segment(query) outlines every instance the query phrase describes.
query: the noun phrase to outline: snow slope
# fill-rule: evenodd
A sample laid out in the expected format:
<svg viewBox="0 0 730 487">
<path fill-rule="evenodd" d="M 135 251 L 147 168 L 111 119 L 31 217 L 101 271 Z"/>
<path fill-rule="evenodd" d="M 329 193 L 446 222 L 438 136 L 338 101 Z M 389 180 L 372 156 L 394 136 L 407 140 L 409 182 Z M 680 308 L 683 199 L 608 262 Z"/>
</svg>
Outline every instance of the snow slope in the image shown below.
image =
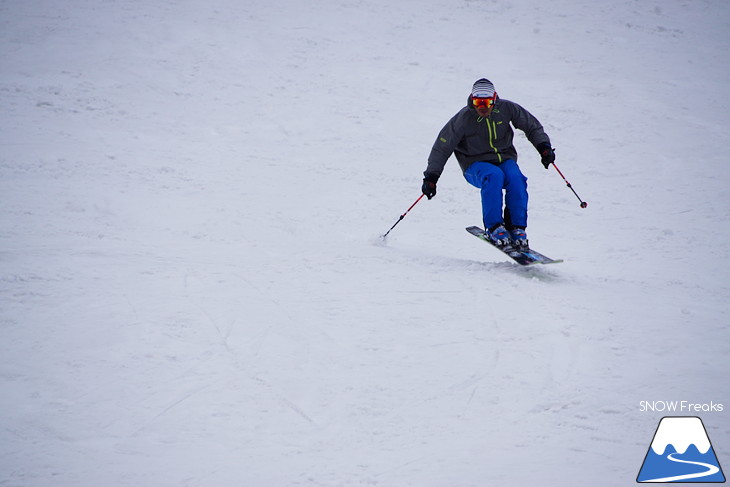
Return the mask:
<svg viewBox="0 0 730 487">
<path fill-rule="evenodd" d="M 370 486 L 633 485 L 662 412 L 640 412 L 640 400 L 724 401 L 727 411 L 701 413 L 720 463 L 730 463 L 729 301 L 730 173 L 727 169 L 730 5 L 724 0 L 555 2 L 505 0 L 387 1 L 86 0 L 17 2 L 0 1 L 0 435 L 0 486 Z M 420 179 L 430 147 L 440 127 L 462 107 L 474 79 L 490 77 L 501 97 L 520 102 L 542 120 L 556 147 L 560 167 L 589 206 L 584 211 L 554 170 L 545 171 L 524 137 L 517 137 L 523 170 L 530 179 L 530 240 L 537 249 L 567 262 L 553 267 L 519 268 L 462 230 L 480 222 L 479 196 L 450 161 L 433 200 L 420 202 L 383 243 L 378 238 L 420 194 Z"/>
</svg>

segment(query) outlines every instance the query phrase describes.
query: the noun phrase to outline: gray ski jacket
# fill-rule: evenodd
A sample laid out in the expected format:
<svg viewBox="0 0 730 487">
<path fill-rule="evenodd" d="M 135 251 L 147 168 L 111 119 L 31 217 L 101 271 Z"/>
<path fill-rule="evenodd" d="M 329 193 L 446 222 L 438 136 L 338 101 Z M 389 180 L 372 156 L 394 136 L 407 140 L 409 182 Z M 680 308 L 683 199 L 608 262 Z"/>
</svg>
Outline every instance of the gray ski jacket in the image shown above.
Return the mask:
<svg viewBox="0 0 730 487">
<path fill-rule="evenodd" d="M 483 161 L 498 165 L 508 159 L 517 161 L 518 155 L 513 143 L 514 134 L 512 126 L 523 131 L 531 143 L 537 148 L 542 144 L 550 144 L 550 140 L 538 119 L 518 104 L 508 100 L 497 98 L 493 111 L 487 119 L 480 117 L 473 107 L 469 96 L 468 105 L 460 110 L 441 130 L 431 150 L 424 176 L 428 179 L 436 182 L 442 173 L 445 165 L 451 155 L 454 153 L 463 172 L 473 163 Z"/>
</svg>

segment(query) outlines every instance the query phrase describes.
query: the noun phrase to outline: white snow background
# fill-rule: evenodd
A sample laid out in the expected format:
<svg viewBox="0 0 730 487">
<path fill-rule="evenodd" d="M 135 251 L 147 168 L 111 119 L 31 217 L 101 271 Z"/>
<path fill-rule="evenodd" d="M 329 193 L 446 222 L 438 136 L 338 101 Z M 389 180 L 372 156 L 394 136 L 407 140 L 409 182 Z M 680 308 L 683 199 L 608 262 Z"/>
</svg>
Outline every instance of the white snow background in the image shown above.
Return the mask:
<svg viewBox="0 0 730 487">
<path fill-rule="evenodd" d="M 730 250 L 730 115 L 730 3 L 724 0 L 554 1 L 167 0 L 0 1 L 0 485 L 16 487 L 183 486 L 549 486 L 632 486 L 663 412 L 640 412 L 639 401 L 678 400 L 724 403 L 726 412 L 700 412 L 721 463 L 730 465 Z M 464 105 L 473 81 L 490 77 L 501 97 L 521 103 L 542 121 L 556 148 L 558 165 L 588 206 L 584 210 L 554 169 L 545 170 L 524 135 L 515 138 L 531 195 L 529 238 L 535 248 L 565 263 L 523 269 L 463 230 L 482 223 L 478 191 L 465 182 L 454 159 L 449 162 L 433 201 L 423 199 L 382 243 L 379 238 L 417 198 L 428 152 L 441 126 Z"/>
</svg>

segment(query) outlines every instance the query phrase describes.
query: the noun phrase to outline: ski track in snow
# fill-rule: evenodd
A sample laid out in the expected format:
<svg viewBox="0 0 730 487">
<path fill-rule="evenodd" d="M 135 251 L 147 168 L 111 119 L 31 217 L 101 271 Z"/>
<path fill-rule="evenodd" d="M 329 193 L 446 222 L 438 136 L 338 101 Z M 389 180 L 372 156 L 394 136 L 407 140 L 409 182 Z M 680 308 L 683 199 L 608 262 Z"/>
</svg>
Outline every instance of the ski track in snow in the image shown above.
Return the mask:
<svg viewBox="0 0 730 487">
<path fill-rule="evenodd" d="M 730 291 L 730 180 L 722 142 L 730 128 L 728 45 L 730 6 L 718 0 L 685 5 L 658 1 L 578 4 L 570 1 L 320 2 L 316 8 L 297 2 L 93 2 L 73 0 L 60 11 L 53 4 L 0 2 L 0 195 L 0 387 L 0 485 L 14 486 L 376 486 L 591 485 L 597 487 L 632 484 L 660 413 L 639 413 L 639 400 L 728 401 Z M 454 160 L 449 161 L 434 199 L 418 203 L 384 241 L 379 238 L 418 196 L 427 154 L 440 127 L 463 105 L 473 80 L 489 76 L 501 96 L 522 104 L 540 118 L 553 141 L 561 169 L 589 207 L 583 210 L 554 170 L 545 171 L 523 135 L 515 138 L 531 196 L 529 238 L 538 250 L 565 263 L 524 269 L 464 232 L 464 226 L 480 224 L 479 194 L 464 181 Z M 729 450 L 730 434 L 722 412 L 703 415 L 719 457 Z"/>
</svg>

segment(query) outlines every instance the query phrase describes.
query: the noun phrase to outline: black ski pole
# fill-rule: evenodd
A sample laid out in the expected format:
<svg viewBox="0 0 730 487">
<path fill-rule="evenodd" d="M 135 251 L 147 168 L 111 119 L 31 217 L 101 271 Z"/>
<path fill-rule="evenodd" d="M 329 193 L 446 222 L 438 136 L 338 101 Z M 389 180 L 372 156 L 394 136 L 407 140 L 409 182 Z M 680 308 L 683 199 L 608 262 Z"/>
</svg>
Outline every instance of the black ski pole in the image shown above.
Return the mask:
<svg viewBox="0 0 730 487">
<path fill-rule="evenodd" d="M 411 210 L 425 195 L 423 194 L 403 213 L 395 223 L 385 234 L 380 237 L 384 239 L 385 239 L 390 232 L 399 223 L 404 219 L 404 218 Z"/>
<path fill-rule="evenodd" d="M 581 208 L 586 208 L 587 206 L 587 202 L 583 201 L 573 188 L 571 184 L 565 177 L 558 167 L 556 166 L 554 162 L 552 164 L 565 182 L 568 188 L 570 188 L 574 195 L 579 199 Z"/>
</svg>

